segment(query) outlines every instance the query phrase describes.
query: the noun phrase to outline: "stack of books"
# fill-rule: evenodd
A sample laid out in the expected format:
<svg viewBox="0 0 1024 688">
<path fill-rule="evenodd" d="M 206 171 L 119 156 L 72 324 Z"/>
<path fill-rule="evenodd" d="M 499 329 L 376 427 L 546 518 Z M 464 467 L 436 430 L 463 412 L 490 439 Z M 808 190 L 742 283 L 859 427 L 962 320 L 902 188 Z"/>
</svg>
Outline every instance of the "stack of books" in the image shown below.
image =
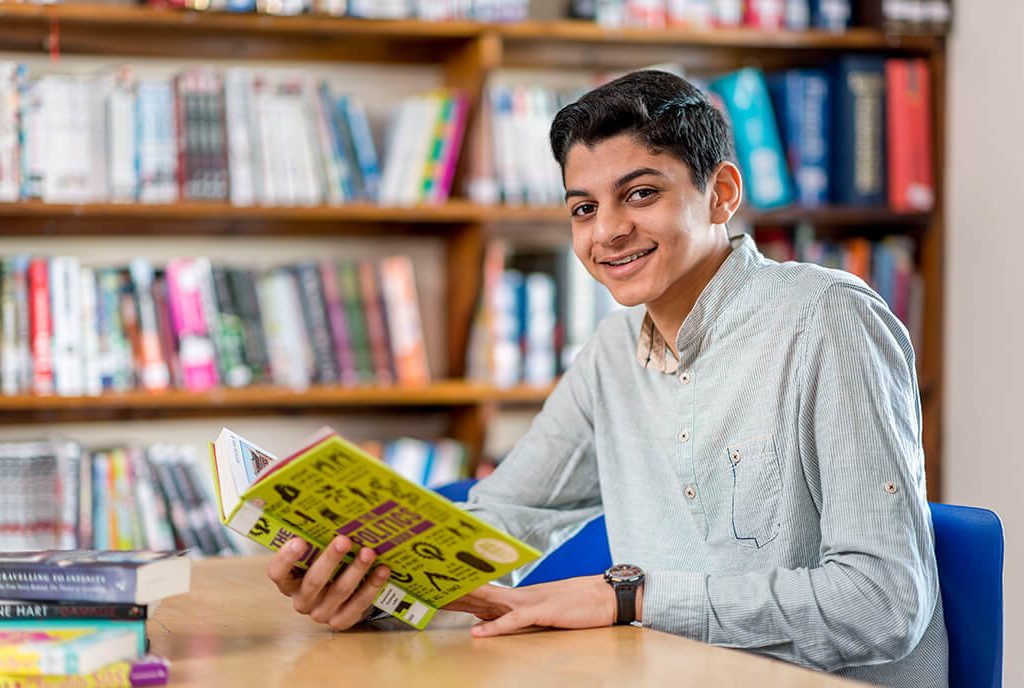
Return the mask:
<svg viewBox="0 0 1024 688">
<path fill-rule="evenodd" d="M 179 552 L 119 552 L 86 550 L 70 551 L 51 550 L 45 551 L 0 554 L 0 688 L 25 688 L 32 686 L 164 686 L 168 679 L 168 661 L 147 653 L 146 620 L 161 599 L 189 590 L 190 560 Z"/>
</svg>

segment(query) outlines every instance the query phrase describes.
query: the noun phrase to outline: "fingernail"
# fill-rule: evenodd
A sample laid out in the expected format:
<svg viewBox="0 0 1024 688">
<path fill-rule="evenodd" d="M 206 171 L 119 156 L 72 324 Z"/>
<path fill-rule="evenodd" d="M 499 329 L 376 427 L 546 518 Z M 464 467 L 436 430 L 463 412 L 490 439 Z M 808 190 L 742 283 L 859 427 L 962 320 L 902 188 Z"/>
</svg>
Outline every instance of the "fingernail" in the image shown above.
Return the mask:
<svg viewBox="0 0 1024 688">
<path fill-rule="evenodd" d="M 369 549 L 363 548 L 365 549 L 361 549 L 358 555 L 361 561 L 368 563 L 374 560 L 374 553 Z"/>
<path fill-rule="evenodd" d="M 343 537 L 340 537 L 335 539 L 333 543 L 332 543 L 334 550 L 340 553 L 344 553 L 348 548 L 348 543 L 347 539 Z"/>
<path fill-rule="evenodd" d="M 382 566 L 376 569 L 374 573 L 375 578 L 378 582 L 382 582 L 387 579 L 390 574 L 390 570 L 386 567 Z"/>
<path fill-rule="evenodd" d="M 289 541 L 288 546 L 289 551 L 295 553 L 299 553 L 305 550 L 305 542 L 298 538 L 294 538 Z"/>
</svg>

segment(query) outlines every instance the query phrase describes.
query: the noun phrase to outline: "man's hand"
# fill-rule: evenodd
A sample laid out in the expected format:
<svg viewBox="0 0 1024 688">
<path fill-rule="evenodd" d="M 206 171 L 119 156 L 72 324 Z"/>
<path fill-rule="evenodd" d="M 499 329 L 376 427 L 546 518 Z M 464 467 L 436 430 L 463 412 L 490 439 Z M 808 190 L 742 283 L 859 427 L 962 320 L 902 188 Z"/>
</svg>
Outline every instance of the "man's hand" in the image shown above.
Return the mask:
<svg viewBox="0 0 1024 688">
<path fill-rule="evenodd" d="M 338 536 L 323 551 L 304 575 L 298 578 L 292 575 L 292 570 L 306 549 L 306 542 L 294 537 L 274 555 L 268 566 L 267 572 L 282 594 L 292 598 L 294 609 L 303 614 L 307 614 L 315 621 L 326 624 L 337 630 L 344 630 L 352 627 L 366 617 L 374 600 L 390 574 L 390 570 L 382 565 L 370 570 L 376 555 L 371 549 L 362 548 L 355 557 L 332 581 L 332 577 L 344 557 L 352 549 L 352 543 L 347 537 Z"/>
<path fill-rule="evenodd" d="M 617 605 L 614 591 L 601 575 L 581 577 L 519 588 L 506 588 L 493 585 L 486 585 L 447 605 L 445 609 L 472 613 L 486 622 L 473 626 L 472 633 L 476 638 L 514 633 L 534 626 L 554 628 L 579 629 L 612 625 L 616 617 Z"/>
</svg>

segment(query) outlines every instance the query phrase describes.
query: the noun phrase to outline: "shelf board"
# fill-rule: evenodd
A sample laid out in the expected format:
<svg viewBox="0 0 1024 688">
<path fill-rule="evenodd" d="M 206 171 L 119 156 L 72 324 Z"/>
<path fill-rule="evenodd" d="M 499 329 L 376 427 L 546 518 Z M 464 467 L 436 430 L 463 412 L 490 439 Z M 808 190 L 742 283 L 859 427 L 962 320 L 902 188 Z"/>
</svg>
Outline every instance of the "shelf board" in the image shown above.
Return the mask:
<svg viewBox="0 0 1024 688">
<path fill-rule="evenodd" d="M 99 413 L 132 415 L 136 412 L 156 411 L 174 414 L 181 412 L 271 411 L 292 412 L 334 410 L 350 410 L 356 408 L 390 409 L 463 407 L 486 403 L 539 405 L 551 391 L 550 387 L 519 386 L 508 388 L 498 388 L 492 385 L 453 380 L 446 380 L 419 387 L 316 387 L 301 391 L 268 386 L 237 389 L 219 389 L 203 392 L 175 390 L 160 392 L 135 391 L 122 393 L 109 393 L 93 397 L 69 397 L 26 395 L 0 396 L 0 410 L 6 418 L 14 413 L 22 418 L 33 415 L 54 416 Z"/>
<path fill-rule="evenodd" d="M 307 207 L 240 207 L 220 202 L 185 202 L 170 204 L 50 204 L 34 201 L 0 204 L 0 235 L 75 234 L 217 234 L 285 232 L 291 233 L 362 234 L 380 231 L 382 225 L 392 233 L 443 233 L 452 227 L 474 223 L 557 224 L 569 226 L 567 209 L 560 207 L 543 208 L 520 206 L 485 206 L 462 200 L 454 200 L 444 204 L 401 207 L 383 207 L 365 204 Z M 925 226 L 933 215 L 926 212 L 901 213 L 882 208 L 856 208 L 828 207 L 813 209 L 792 207 L 771 211 L 743 211 L 739 218 L 757 225 L 775 224 L 790 225 L 804 221 L 823 226 Z"/>
<path fill-rule="evenodd" d="M 669 28 L 661 30 L 633 28 L 610 29 L 591 22 L 566 20 L 545 22 L 535 21 L 504 25 L 498 29 L 501 35 L 509 41 L 630 45 L 644 46 L 655 44 L 684 47 L 778 49 L 791 50 L 864 50 L 930 52 L 939 45 L 939 39 L 931 36 L 913 36 L 891 35 L 873 28 L 853 27 L 842 33 L 818 30 L 796 31 L 766 31 L 748 27 L 701 29 Z"/>
<path fill-rule="evenodd" d="M 169 204 L 128 204 L 106 203 L 84 204 L 51 204 L 35 201 L 0 203 L 0 234 L 162 234 L 166 233 L 211 234 L 251 233 L 287 231 L 340 234 L 361 234 L 380 225 L 391 225 L 390 229 L 399 232 L 425 232 L 442 231 L 448 226 L 479 222 L 490 216 L 493 209 L 457 199 L 444 204 L 401 207 L 383 207 L 366 204 L 306 207 L 241 207 L 222 202 L 184 202 Z"/>
</svg>

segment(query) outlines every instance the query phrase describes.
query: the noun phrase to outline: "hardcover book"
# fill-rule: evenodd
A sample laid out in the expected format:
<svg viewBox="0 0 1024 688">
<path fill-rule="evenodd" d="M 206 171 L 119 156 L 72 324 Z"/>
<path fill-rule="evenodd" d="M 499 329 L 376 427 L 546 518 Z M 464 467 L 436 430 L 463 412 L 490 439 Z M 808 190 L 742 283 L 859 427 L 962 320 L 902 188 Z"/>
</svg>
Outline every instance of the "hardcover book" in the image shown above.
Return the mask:
<svg viewBox="0 0 1024 688">
<path fill-rule="evenodd" d="M 179 552 L 68 550 L 48 550 L 44 551 L 0 553 L 0 599 L 73 600 L 85 602 L 126 603 L 145 604 L 188 591 L 190 578 L 190 560 Z"/>
<path fill-rule="evenodd" d="M 438 608 L 540 556 L 538 551 L 458 508 L 439 495 L 407 479 L 377 459 L 325 427 L 302 448 L 281 460 L 225 428 L 210 446 L 217 495 L 224 524 L 266 547 L 276 551 L 295 536 L 308 543 L 298 568 L 307 568 L 338 533 L 348 536 L 358 548 L 370 546 L 393 573 L 373 604 L 420 630 L 426 626 Z"/>
</svg>

